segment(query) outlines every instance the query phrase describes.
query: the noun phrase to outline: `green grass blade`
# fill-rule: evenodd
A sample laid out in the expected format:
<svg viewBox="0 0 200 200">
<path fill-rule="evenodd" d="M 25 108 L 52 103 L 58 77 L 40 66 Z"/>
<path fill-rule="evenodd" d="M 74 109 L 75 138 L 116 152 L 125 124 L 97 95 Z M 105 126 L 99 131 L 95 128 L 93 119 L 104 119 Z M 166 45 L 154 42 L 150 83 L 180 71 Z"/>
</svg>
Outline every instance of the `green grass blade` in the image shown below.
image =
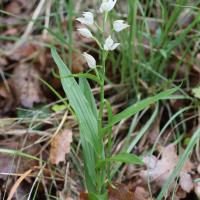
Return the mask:
<svg viewBox="0 0 200 200">
<path fill-rule="evenodd" d="M 156 107 L 156 108 L 151 117 L 139 133 L 133 141 L 128 148 L 126 152 L 129 153 L 130 153 L 135 146 L 142 137 L 146 131 L 150 126 L 155 118 L 157 114 L 159 106 L 158 107 L 158 103 Z M 111 175 L 111 177 L 113 177 L 119 168 L 121 164 L 119 163 L 114 169 Z"/>
<path fill-rule="evenodd" d="M 173 171 L 173 172 L 163 187 L 158 196 L 156 199 L 159 200 L 161 200 L 167 190 L 167 189 L 169 186 L 172 180 L 176 177 L 177 173 L 179 170 L 179 169 L 184 161 L 189 155 L 190 153 L 193 149 L 194 145 L 195 145 L 200 133 L 200 126 L 195 132 L 192 137 L 189 143 L 180 159 L 176 167 Z"/>
</svg>

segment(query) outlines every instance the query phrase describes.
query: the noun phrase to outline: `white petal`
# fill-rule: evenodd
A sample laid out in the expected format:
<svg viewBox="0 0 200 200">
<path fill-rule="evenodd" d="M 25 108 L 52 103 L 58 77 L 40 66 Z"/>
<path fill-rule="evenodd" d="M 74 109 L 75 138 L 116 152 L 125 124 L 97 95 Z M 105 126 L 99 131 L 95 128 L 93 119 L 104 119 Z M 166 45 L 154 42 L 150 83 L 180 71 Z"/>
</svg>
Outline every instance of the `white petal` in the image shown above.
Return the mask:
<svg viewBox="0 0 200 200">
<path fill-rule="evenodd" d="M 116 43 L 111 47 L 111 51 L 112 51 L 118 47 L 119 44 L 120 46 L 120 43 Z"/>
<path fill-rule="evenodd" d="M 101 5 L 100 10 L 102 13 L 104 11 L 108 11 L 109 6 L 107 2 L 103 2 Z"/>
<path fill-rule="evenodd" d="M 116 23 L 123 23 L 125 21 L 123 20 L 117 20 L 113 22 L 113 24 Z"/>
<path fill-rule="evenodd" d="M 76 20 L 84 24 L 88 21 L 83 18 L 77 18 Z"/>
<path fill-rule="evenodd" d="M 77 29 L 83 37 L 87 38 L 91 38 L 92 34 L 87 28 L 80 28 L 82 29 Z"/>
<path fill-rule="evenodd" d="M 106 3 L 108 3 L 108 11 L 112 10 L 115 5 L 117 1 L 118 0 L 114 0 L 114 3 L 113 0 L 110 0 Z"/>
<path fill-rule="evenodd" d="M 113 24 L 113 26 L 114 30 L 118 32 L 128 27 L 129 27 L 129 25 L 121 23 L 116 22 L 116 23 Z"/>
<path fill-rule="evenodd" d="M 84 52 L 83 56 L 84 56 L 90 68 L 95 68 L 96 66 L 96 60 L 90 55 L 85 52 Z"/>
<path fill-rule="evenodd" d="M 113 44 L 113 39 L 112 41 L 111 36 L 110 36 L 106 39 L 105 44 L 108 45 L 112 46 Z"/>
<path fill-rule="evenodd" d="M 108 45 L 104 44 L 104 50 L 108 51 L 109 49 L 108 50 Z"/>
</svg>

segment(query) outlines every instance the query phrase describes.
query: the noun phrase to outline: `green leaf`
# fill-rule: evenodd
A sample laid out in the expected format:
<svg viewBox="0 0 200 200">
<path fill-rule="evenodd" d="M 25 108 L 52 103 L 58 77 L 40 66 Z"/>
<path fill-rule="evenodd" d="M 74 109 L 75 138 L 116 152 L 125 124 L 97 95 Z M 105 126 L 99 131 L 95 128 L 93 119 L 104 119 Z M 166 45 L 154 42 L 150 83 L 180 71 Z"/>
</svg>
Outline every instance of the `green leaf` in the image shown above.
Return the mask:
<svg viewBox="0 0 200 200">
<path fill-rule="evenodd" d="M 55 104 L 52 108 L 53 111 L 56 112 L 63 110 L 65 107 L 66 109 L 66 105 L 61 105 Z"/>
<path fill-rule="evenodd" d="M 79 80 L 79 86 L 82 92 L 90 105 L 93 113 L 96 119 L 97 121 L 98 119 L 98 113 L 97 108 L 94 97 L 89 84 L 86 78 L 84 77 L 80 77 Z"/>
<path fill-rule="evenodd" d="M 193 92 L 194 96 L 200 99 L 200 87 L 192 89 L 192 94 Z"/>
<path fill-rule="evenodd" d="M 54 71 L 54 69 L 52 69 L 52 73 L 55 77 L 59 78 L 63 78 L 78 77 L 82 77 L 91 79 L 97 82 L 101 85 L 102 83 L 100 79 L 93 75 L 87 73 L 83 74 L 71 74 L 67 76 L 62 77 L 57 75 Z"/>
<path fill-rule="evenodd" d="M 88 193 L 89 198 L 91 199 L 89 200 L 107 200 L 108 193 L 108 189 L 104 194 L 101 195 L 97 195 L 91 192 Z"/>
<path fill-rule="evenodd" d="M 136 156 L 135 155 L 124 152 L 121 153 L 111 158 L 107 158 L 100 161 L 96 164 L 96 168 L 98 169 L 102 169 L 101 168 L 106 162 L 111 161 L 115 161 L 128 163 L 139 164 L 143 164 L 145 163 L 141 161 L 140 158 L 139 158 Z"/>
<path fill-rule="evenodd" d="M 85 176 L 85 180 L 88 191 L 88 192 L 92 192 L 96 194 L 97 193 L 96 188 L 96 184 L 92 183 L 94 182 L 92 179 L 90 174 L 89 173 L 87 162 L 84 158 L 84 166 Z"/>
<path fill-rule="evenodd" d="M 182 84 L 181 85 L 173 89 L 167 90 L 157 95 L 142 102 L 135 106 L 132 106 L 125 110 L 113 117 L 111 121 L 98 133 L 99 137 L 103 137 L 103 136 L 111 126 L 117 123 L 123 119 L 127 118 L 140 111 L 149 105 L 162 98 L 169 95 L 170 94 L 174 92 L 180 88 Z"/>
<path fill-rule="evenodd" d="M 192 138 L 187 138 L 183 141 L 183 145 L 188 145 L 191 139 Z"/>
<path fill-rule="evenodd" d="M 159 50 L 162 55 L 166 60 L 167 58 L 167 52 L 165 50 L 161 49 Z"/>
<path fill-rule="evenodd" d="M 88 102 L 82 93 L 80 88 L 74 78 L 70 77 L 72 78 L 61 78 L 62 85 L 71 105 L 74 110 L 76 114 L 79 125 L 80 132 L 84 135 L 85 139 L 91 144 L 96 152 L 98 152 L 98 126 L 97 121 Z M 55 61 L 59 68 L 60 74 L 61 76 L 65 77 L 72 74 L 70 72 L 55 50 L 54 46 L 52 46 L 51 49 L 52 55 Z"/>
</svg>

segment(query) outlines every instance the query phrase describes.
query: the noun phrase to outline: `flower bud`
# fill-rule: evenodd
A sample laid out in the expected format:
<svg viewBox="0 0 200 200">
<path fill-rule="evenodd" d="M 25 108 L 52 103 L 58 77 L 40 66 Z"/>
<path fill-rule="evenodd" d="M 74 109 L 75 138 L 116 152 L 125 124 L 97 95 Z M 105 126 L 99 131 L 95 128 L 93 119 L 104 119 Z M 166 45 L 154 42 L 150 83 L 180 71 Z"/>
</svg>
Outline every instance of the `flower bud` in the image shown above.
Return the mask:
<svg viewBox="0 0 200 200">
<path fill-rule="evenodd" d="M 81 55 L 83 55 L 87 62 L 90 68 L 92 68 L 92 69 L 96 67 L 96 60 L 90 55 L 85 52 Z"/>
<path fill-rule="evenodd" d="M 113 22 L 113 29 L 118 32 L 128 27 L 129 27 L 129 25 L 122 23 L 125 21 L 123 20 L 117 20 Z"/>
<path fill-rule="evenodd" d="M 90 12 L 83 12 L 84 14 L 83 13 L 84 18 L 77 18 L 76 20 L 80 21 L 82 24 L 91 25 L 92 25 L 94 21 L 94 17 L 92 13 Z"/>
<path fill-rule="evenodd" d="M 112 10 L 115 5 L 117 0 L 112 1 L 114 0 L 109 0 L 107 3 L 107 0 L 104 0 L 102 4 L 101 3 L 100 11 L 102 12 L 107 11 L 107 12 L 111 10 Z"/>
<path fill-rule="evenodd" d="M 77 29 L 80 33 L 82 37 L 89 38 L 87 39 L 91 38 L 92 34 L 89 30 L 85 28 L 80 28 L 82 29 Z"/>
</svg>

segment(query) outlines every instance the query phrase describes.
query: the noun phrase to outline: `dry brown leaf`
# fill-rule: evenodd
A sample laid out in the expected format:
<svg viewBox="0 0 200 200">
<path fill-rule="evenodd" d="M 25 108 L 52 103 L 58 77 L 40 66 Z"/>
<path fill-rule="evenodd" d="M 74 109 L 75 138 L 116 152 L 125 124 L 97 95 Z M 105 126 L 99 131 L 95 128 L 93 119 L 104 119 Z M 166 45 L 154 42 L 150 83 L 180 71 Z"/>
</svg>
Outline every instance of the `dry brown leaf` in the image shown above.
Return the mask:
<svg viewBox="0 0 200 200">
<path fill-rule="evenodd" d="M 111 200 L 134 200 L 134 194 L 128 190 L 130 189 L 125 185 L 121 183 L 118 183 L 112 182 L 114 186 L 118 188 L 118 190 L 117 190 L 113 188 L 109 185 L 106 187 L 109 191 L 108 194 L 108 199 Z"/>
<path fill-rule="evenodd" d="M 173 144 L 169 144 L 169 145 L 163 148 L 160 146 L 157 147 L 158 151 L 162 153 L 162 157 L 159 161 L 153 154 L 150 164 L 149 169 L 149 177 L 151 185 L 152 193 L 158 192 L 156 191 L 160 189 L 161 189 L 169 178 L 176 166 L 178 162 L 179 158 L 176 152 L 175 148 Z M 190 174 L 194 174 L 193 170 L 194 164 L 189 161 L 191 160 L 188 159 L 182 169 L 179 179 L 179 183 L 183 190 L 187 192 L 188 194 L 193 188 L 194 184 L 192 178 Z M 147 184 L 147 170 L 143 170 L 140 172 L 140 176 L 142 180 L 142 184 Z M 175 184 L 175 178 L 170 185 L 166 194 L 166 196 L 169 196 L 173 191 Z M 150 155 L 148 155 L 143 158 L 143 162 L 145 162 L 147 167 L 149 161 Z"/>
<path fill-rule="evenodd" d="M 135 189 L 134 194 L 134 200 L 152 200 L 148 191 L 149 190 L 147 190 L 142 187 L 137 186 Z"/>
<path fill-rule="evenodd" d="M 11 1 L 5 8 L 4 11 L 8 12 L 12 14 L 20 14 L 21 12 L 21 4 L 19 2 L 15 1 Z"/>
<path fill-rule="evenodd" d="M 17 99 L 17 104 L 21 104 L 26 107 L 32 108 L 35 102 L 36 103 L 45 103 L 47 99 L 43 93 L 43 89 L 44 85 L 40 80 L 32 75 L 30 74 L 33 74 L 43 78 L 41 73 L 36 65 L 29 66 L 29 64 L 25 63 L 21 64 L 16 67 L 10 80 L 10 82 L 14 91 L 16 99 Z"/>
<path fill-rule="evenodd" d="M 72 141 L 72 131 L 70 130 L 65 130 L 61 133 L 56 135 L 56 137 L 52 140 L 51 144 L 50 157 L 50 163 L 53 164 L 60 164 L 58 163 L 65 160 L 65 155 L 69 153 L 70 151 L 70 144 Z"/>
<path fill-rule="evenodd" d="M 78 195 L 78 199 L 83 200 L 90 200 L 88 196 L 88 193 L 82 192 L 80 195 L 79 197 Z"/>
</svg>

